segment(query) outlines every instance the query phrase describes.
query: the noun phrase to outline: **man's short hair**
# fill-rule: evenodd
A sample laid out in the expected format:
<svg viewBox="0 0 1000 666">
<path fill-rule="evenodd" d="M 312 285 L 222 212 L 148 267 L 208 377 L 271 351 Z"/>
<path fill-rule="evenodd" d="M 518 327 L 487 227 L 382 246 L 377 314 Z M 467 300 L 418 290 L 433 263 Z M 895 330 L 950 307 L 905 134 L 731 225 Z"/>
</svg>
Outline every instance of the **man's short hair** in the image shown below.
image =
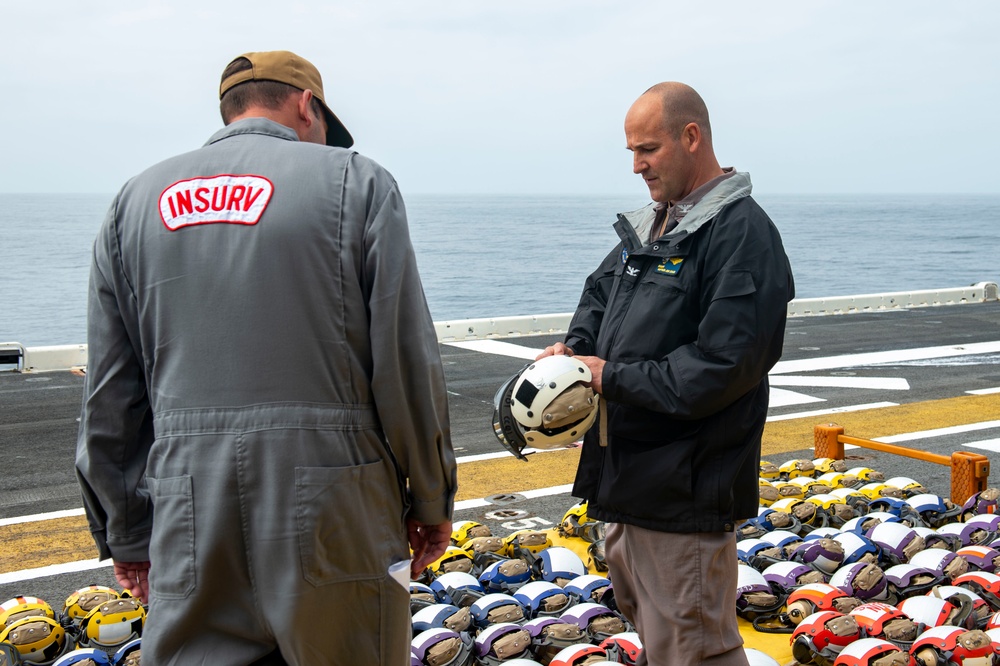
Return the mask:
<svg viewBox="0 0 1000 666">
<path fill-rule="evenodd" d="M 228 125 L 234 118 L 244 113 L 248 109 L 258 105 L 273 110 L 280 108 L 292 94 L 302 93 L 300 89 L 281 82 L 266 80 L 251 80 L 233 86 L 223 94 L 220 103 L 220 111 L 224 123 Z M 251 69 L 253 66 L 249 59 L 240 57 L 236 59 L 227 66 L 222 75 L 223 82 L 233 74 Z M 322 108 L 315 97 L 311 101 L 311 106 L 317 117 L 324 117 Z"/>
<path fill-rule="evenodd" d="M 679 138 L 685 126 L 692 122 L 698 125 L 704 137 L 711 143 L 712 136 L 708 110 L 703 98 L 690 86 L 674 82 L 663 82 L 650 87 L 644 94 L 656 94 L 662 101 L 664 116 L 664 128 L 675 138 Z"/>
</svg>

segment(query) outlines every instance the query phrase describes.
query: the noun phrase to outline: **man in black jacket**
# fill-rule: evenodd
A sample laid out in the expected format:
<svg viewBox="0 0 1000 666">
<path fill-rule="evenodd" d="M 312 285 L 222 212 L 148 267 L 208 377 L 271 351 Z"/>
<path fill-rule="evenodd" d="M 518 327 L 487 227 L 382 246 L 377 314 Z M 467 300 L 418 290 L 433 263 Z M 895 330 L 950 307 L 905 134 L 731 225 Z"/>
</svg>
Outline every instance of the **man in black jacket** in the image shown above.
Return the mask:
<svg viewBox="0 0 1000 666">
<path fill-rule="evenodd" d="M 592 386 L 602 397 L 599 424 L 586 435 L 573 494 L 588 500 L 588 516 L 610 522 L 605 549 L 617 602 L 639 631 L 648 664 L 746 664 L 736 618 L 737 563 L 734 526 L 757 513 L 760 445 L 768 404 L 767 372 L 781 356 L 787 304 L 794 294 L 791 270 L 776 228 L 751 196 L 750 175 L 721 167 L 714 154 L 707 108 L 698 93 L 684 84 L 669 82 L 650 87 L 631 107 L 624 122 L 627 145 L 634 155 L 634 171 L 644 178 L 654 202 L 639 210 L 619 215 L 614 228 L 622 240 L 588 279 L 566 338 L 541 354 L 573 354 L 593 370 Z"/>
</svg>

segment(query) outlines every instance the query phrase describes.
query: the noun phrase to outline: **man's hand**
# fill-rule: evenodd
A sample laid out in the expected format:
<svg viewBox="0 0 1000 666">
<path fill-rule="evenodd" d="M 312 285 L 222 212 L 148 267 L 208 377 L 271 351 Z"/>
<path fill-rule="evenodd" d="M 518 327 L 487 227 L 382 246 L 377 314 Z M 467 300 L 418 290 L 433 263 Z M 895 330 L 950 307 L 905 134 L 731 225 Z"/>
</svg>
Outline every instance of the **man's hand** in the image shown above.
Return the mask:
<svg viewBox="0 0 1000 666">
<path fill-rule="evenodd" d="M 443 555 L 449 545 L 452 531 L 452 525 L 451 521 L 435 525 L 427 525 L 409 517 L 406 521 L 409 544 L 413 552 L 410 571 L 412 580 L 417 578 L 424 570 L 428 566 Z"/>
<path fill-rule="evenodd" d="M 606 361 L 596 356 L 581 356 L 574 357 L 578 360 L 584 363 L 591 371 L 592 375 L 592 379 L 589 385 L 597 394 L 602 394 L 602 374 Z"/>
<path fill-rule="evenodd" d="M 149 588 L 148 583 L 148 574 L 150 567 L 150 562 L 122 562 L 114 561 L 114 575 L 119 585 L 144 604 L 148 603 Z"/>
<path fill-rule="evenodd" d="M 553 345 L 545 348 L 546 349 L 535 358 L 535 361 L 548 356 L 559 355 L 574 356 L 573 350 L 561 342 L 558 342 Z"/>
</svg>

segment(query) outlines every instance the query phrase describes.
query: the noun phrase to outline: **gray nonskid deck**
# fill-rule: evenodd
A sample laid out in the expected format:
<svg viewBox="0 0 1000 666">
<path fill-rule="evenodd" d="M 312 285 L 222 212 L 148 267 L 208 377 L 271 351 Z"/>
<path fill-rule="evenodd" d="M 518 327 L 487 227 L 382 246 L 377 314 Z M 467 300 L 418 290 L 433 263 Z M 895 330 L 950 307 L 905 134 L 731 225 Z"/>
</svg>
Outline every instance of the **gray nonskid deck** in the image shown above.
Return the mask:
<svg viewBox="0 0 1000 666">
<path fill-rule="evenodd" d="M 73 461 L 83 379 L 66 371 L 23 375 L 0 372 L 0 519 L 79 508 L 81 504 L 73 470 Z M 1000 302 L 875 313 L 789 319 L 782 363 L 904 349 L 979 345 L 1000 340 Z M 824 377 L 905 378 L 907 389 L 874 389 L 807 385 L 782 388 L 823 402 L 772 407 L 770 417 L 877 402 L 911 403 L 965 395 L 967 391 L 1000 387 L 1000 350 L 946 358 L 839 367 L 831 369 L 782 372 L 782 376 Z M 453 440 L 458 457 L 503 451 L 494 438 L 490 424 L 496 387 L 527 363 L 521 358 L 484 353 L 447 344 L 440 345 L 449 392 Z M 498 533 L 505 533 L 526 516 L 555 524 L 575 500 L 564 493 L 544 497 L 457 511 L 455 518 L 483 521 Z M 0 600 L 19 594 L 32 594 L 59 605 L 71 591 L 91 583 L 113 585 L 109 567 L 0 584 Z M 865 450 L 848 451 L 857 463 L 881 469 L 894 476 L 910 476 L 926 484 L 933 492 L 948 495 L 947 468 Z M 967 443 L 1000 437 L 1000 428 L 925 440 L 914 444 L 920 448 L 944 454 L 965 447 Z M 562 338 L 561 334 L 515 338 L 507 342 L 538 350 Z M 811 441 L 803 441 L 802 450 L 783 454 L 778 462 L 797 457 L 812 457 Z M 1000 454 L 981 449 L 989 457 L 994 470 L 1000 470 Z M 984 413 L 982 421 L 999 417 Z M 507 510 L 506 519 L 493 511 Z"/>
</svg>

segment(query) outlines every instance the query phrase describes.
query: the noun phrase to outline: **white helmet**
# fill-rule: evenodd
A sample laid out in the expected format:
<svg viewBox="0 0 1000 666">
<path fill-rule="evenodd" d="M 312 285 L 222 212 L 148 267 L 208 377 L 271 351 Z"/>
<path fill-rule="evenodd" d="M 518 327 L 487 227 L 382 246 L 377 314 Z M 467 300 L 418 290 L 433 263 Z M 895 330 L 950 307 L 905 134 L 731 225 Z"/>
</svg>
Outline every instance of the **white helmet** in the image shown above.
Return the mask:
<svg viewBox="0 0 1000 666">
<path fill-rule="evenodd" d="M 598 400 L 592 389 L 585 385 L 592 380 L 592 373 L 585 364 L 575 358 L 564 355 L 553 355 L 535 361 L 502 385 L 495 396 L 493 423 L 496 437 L 514 456 L 525 459 L 521 451 L 528 446 L 540 449 L 558 448 L 579 440 L 596 420 Z"/>
</svg>

